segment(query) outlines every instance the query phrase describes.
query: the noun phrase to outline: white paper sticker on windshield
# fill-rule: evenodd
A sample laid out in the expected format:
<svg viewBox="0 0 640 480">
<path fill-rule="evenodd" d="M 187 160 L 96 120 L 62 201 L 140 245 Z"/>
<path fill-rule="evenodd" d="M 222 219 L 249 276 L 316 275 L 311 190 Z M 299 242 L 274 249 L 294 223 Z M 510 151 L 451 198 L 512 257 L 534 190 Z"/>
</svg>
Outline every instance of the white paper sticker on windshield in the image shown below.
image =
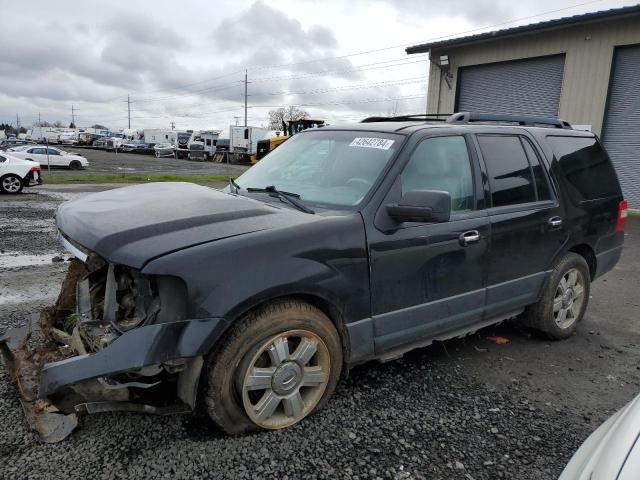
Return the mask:
<svg viewBox="0 0 640 480">
<path fill-rule="evenodd" d="M 387 150 L 391 147 L 395 140 L 391 140 L 382 138 L 364 138 L 358 137 L 351 142 L 350 146 L 355 147 L 370 148 L 374 148 L 383 150 Z"/>
</svg>

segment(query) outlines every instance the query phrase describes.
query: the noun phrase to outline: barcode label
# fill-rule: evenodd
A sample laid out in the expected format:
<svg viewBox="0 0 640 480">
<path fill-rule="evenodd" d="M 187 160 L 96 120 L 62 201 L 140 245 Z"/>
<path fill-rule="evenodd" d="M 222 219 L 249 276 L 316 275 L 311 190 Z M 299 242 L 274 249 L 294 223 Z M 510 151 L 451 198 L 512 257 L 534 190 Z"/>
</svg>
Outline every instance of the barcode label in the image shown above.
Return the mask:
<svg viewBox="0 0 640 480">
<path fill-rule="evenodd" d="M 351 147 L 372 148 L 384 150 L 388 150 L 394 142 L 394 140 L 392 140 L 381 138 L 364 138 L 358 137 L 353 140 L 350 145 Z"/>
</svg>

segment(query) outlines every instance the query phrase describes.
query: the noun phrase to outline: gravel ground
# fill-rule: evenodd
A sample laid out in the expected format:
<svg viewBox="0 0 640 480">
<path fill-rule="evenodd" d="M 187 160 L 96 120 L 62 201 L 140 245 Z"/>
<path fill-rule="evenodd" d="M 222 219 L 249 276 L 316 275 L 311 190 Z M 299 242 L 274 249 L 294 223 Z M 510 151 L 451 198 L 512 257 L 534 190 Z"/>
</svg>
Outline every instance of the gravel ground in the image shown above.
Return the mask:
<svg viewBox="0 0 640 480">
<path fill-rule="evenodd" d="M 491 479 L 502 478 L 547 480 L 556 478 L 577 447 L 596 426 L 640 391 L 640 327 L 636 321 L 639 303 L 635 287 L 640 269 L 640 222 L 633 218 L 629 223 L 624 260 L 606 278 L 594 284 L 588 314 L 575 336 L 565 342 L 548 342 L 512 323 L 490 328 L 464 339 L 454 340 L 412 352 L 400 360 L 385 364 L 371 363 L 354 368 L 341 383 L 326 409 L 288 430 L 227 438 L 215 429 L 204 414 L 157 417 L 125 413 L 104 414 L 83 418 L 78 429 L 64 443 L 43 445 L 25 423 L 17 395 L 3 368 L 0 374 L 0 478 L 106 478 L 358 478 Z M 23 323 L 29 314 L 52 302 L 67 265 L 50 259 L 62 254 L 53 238 L 52 210 L 61 199 L 86 193 L 82 191 L 65 191 L 64 195 L 42 189 L 19 197 L 0 197 L 0 240 L 4 254 L 0 258 L 0 328 Z M 495 334 L 509 337 L 510 344 L 497 346 L 485 338 Z M 47 260 L 33 265 L 33 254 L 41 254 Z M 14 264 L 2 264 L 10 254 Z"/>
<path fill-rule="evenodd" d="M 248 167 L 240 165 L 231 165 L 209 162 L 203 162 L 189 161 L 185 159 L 163 158 L 156 158 L 152 155 L 147 155 L 131 153 L 115 153 L 111 151 L 97 150 L 87 148 L 69 147 L 68 150 L 81 154 L 89 161 L 89 168 L 76 171 L 64 169 L 54 169 L 50 172 L 46 172 L 46 165 L 42 164 L 45 171 L 43 175 L 46 184 L 47 176 L 77 176 L 101 174 L 157 174 L 208 175 L 239 175 Z"/>
</svg>

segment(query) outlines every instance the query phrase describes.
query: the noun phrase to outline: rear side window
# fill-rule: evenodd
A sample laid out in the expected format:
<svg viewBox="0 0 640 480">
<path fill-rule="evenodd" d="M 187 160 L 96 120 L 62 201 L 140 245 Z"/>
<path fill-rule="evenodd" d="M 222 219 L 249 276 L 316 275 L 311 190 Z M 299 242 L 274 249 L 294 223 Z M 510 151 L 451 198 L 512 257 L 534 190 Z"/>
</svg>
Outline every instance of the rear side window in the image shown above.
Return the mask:
<svg viewBox="0 0 640 480">
<path fill-rule="evenodd" d="M 489 176 L 489 181 L 492 194 L 492 206 L 497 207 L 523 203 L 536 202 L 536 197 L 532 172 L 522 144 L 518 136 L 494 135 L 478 135 L 478 140 Z"/>
<path fill-rule="evenodd" d="M 594 137 L 582 137 L 548 136 L 547 139 L 553 150 L 562 172 L 568 183 L 572 186 L 573 196 L 580 200 L 590 200 L 620 195 L 621 191 L 615 171 L 605 151 Z"/>
</svg>

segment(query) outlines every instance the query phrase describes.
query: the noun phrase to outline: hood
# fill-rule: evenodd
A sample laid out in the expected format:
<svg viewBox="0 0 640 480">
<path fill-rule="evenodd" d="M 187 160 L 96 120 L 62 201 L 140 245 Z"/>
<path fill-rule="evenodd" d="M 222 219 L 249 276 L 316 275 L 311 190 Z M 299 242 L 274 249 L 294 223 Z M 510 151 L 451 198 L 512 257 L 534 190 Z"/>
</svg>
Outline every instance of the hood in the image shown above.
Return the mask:
<svg viewBox="0 0 640 480">
<path fill-rule="evenodd" d="M 62 234 L 68 239 L 114 263 L 139 268 L 152 259 L 191 246 L 257 231 L 285 227 L 314 220 L 315 216 L 296 211 L 267 204 L 249 198 L 223 193 L 213 189 L 188 183 L 150 183 L 116 189 L 88 195 L 62 204 L 56 214 L 57 225 Z"/>
</svg>

